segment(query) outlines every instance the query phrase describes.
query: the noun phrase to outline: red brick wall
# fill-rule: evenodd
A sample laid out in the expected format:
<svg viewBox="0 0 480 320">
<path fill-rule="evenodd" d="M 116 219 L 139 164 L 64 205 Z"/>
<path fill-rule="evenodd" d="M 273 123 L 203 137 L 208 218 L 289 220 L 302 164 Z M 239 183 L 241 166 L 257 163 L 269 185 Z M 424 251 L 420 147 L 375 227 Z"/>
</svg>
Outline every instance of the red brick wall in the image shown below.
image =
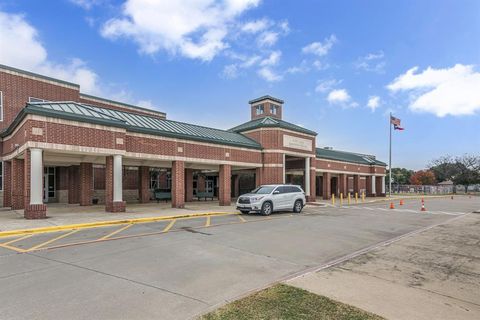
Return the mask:
<svg viewBox="0 0 480 320">
<path fill-rule="evenodd" d="M 4 161 L 3 164 L 3 168 L 4 172 L 3 177 L 3 206 L 6 207 L 11 207 L 11 195 L 12 197 L 11 191 L 12 177 L 11 166 L 11 162 L 9 161 Z"/>
<path fill-rule="evenodd" d="M 265 102 L 263 103 L 257 104 L 253 106 L 251 106 L 251 118 L 252 120 L 265 117 L 268 116 L 275 118 L 282 119 L 283 104 L 274 104 L 280 108 L 277 108 L 277 114 L 272 114 L 271 110 L 272 106 L 273 105 L 269 102 Z M 264 113 L 259 115 L 257 115 L 256 111 L 256 107 L 262 104 L 263 104 L 264 109 Z"/>
<path fill-rule="evenodd" d="M 218 182 L 219 186 L 219 202 L 220 206 L 229 206 L 231 203 L 231 166 L 229 165 L 220 165 L 219 172 L 219 178 Z"/>
<path fill-rule="evenodd" d="M 79 173 L 80 194 L 79 201 L 81 206 L 87 206 L 92 204 L 93 178 L 93 168 L 92 163 L 86 163 L 82 162 L 81 164 L 80 162 Z"/>
<path fill-rule="evenodd" d="M 184 208 L 184 203 L 185 195 L 184 184 L 185 166 L 183 161 L 173 161 L 172 164 L 172 207 L 179 208 Z"/>
<path fill-rule="evenodd" d="M 66 87 L 17 75 L 10 74 L 1 70 L 0 71 L 0 89 L 3 93 L 4 121 L 0 123 L 0 130 L 8 127 L 20 110 L 24 108 L 30 96 L 31 97 L 52 101 L 77 101 L 79 98 L 79 87 L 74 87 L 68 88 Z"/>
</svg>

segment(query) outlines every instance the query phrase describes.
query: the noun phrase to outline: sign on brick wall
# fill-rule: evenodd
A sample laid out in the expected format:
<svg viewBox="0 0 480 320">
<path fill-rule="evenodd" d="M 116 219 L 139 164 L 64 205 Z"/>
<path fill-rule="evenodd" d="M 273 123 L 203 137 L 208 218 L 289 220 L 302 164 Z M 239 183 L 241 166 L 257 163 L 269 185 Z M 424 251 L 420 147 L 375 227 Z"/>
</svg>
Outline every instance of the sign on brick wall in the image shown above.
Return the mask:
<svg viewBox="0 0 480 320">
<path fill-rule="evenodd" d="M 312 141 L 308 139 L 301 138 L 283 134 L 283 146 L 289 148 L 298 149 L 308 151 L 312 151 Z"/>
</svg>

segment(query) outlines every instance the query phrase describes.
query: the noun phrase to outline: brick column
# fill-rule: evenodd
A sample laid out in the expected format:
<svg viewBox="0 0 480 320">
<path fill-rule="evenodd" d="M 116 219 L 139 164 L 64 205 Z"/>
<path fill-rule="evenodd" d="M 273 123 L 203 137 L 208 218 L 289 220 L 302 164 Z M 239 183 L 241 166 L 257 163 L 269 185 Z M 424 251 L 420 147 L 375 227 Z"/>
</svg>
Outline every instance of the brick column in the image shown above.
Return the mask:
<svg viewBox="0 0 480 320">
<path fill-rule="evenodd" d="M 75 204 L 80 202 L 80 196 L 79 198 L 80 192 L 79 170 L 79 166 L 74 165 L 76 166 L 72 166 L 68 167 L 68 203 L 71 204 Z"/>
<path fill-rule="evenodd" d="M 125 212 L 126 208 L 126 202 L 122 200 L 122 169 L 121 156 L 117 155 L 113 156 L 106 156 L 105 179 L 105 206 L 107 212 Z M 120 157 L 120 160 L 114 159 L 114 157 Z M 115 189 L 119 188 L 119 190 Z"/>
<path fill-rule="evenodd" d="M 88 206 L 92 205 L 93 187 L 93 167 L 92 163 L 88 163 L 82 162 L 79 167 L 79 202 L 81 206 Z"/>
<path fill-rule="evenodd" d="M 219 172 L 219 202 L 220 206 L 229 206 L 231 203 L 231 165 L 220 165 Z"/>
<path fill-rule="evenodd" d="M 317 190 L 316 182 L 317 184 L 316 174 L 314 170 L 311 171 L 310 180 L 311 180 L 310 185 L 310 195 L 307 200 L 309 202 L 316 202 Z"/>
<path fill-rule="evenodd" d="M 205 190 L 205 176 L 200 174 L 198 175 L 197 176 L 197 192 L 204 192 Z"/>
<path fill-rule="evenodd" d="M 185 202 L 189 202 L 193 201 L 193 169 L 185 169 Z"/>
<path fill-rule="evenodd" d="M 16 159 L 12 159 L 11 164 L 12 179 L 11 180 L 11 206 L 12 210 L 24 209 L 24 160 L 15 158 Z"/>
<path fill-rule="evenodd" d="M 11 162 L 9 161 L 4 161 L 3 164 L 3 168 L 4 172 L 3 177 L 3 186 L 4 184 L 3 193 L 3 206 L 6 207 L 11 207 L 12 203 L 12 194 L 11 190 L 12 184 L 12 179 Z"/>
<path fill-rule="evenodd" d="M 327 172 L 324 172 L 323 175 L 323 199 L 326 200 L 330 199 L 331 197 L 331 174 Z"/>
<path fill-rule="evenodd" d="M 353 187 L 354 193 L 358 193 L 359 197 L 360 195 L 360 176 L 358 175 L 354 175 L 353 180 L 354 180 L 353 183 Z"/>
<path fill-rule="evenodd" d="M 237 174 L 232 177 L 233 179 L 233 189 L 234 187 L 233 193 L 233 195 L 236 199 L 239 195 L 239 191 L 240 193 L 239 187 L 240 175 Z"/>
<path fill-rule="evenodd" d="M 139 173 L 138 183 L 139 201 L 141 203 L 148 203 L 150 200 L 150 188 L 149 190 L 150 184 L 150 168 L 147 166 L 140 166 L 138 171 Z"/>
<path fill-rule="evenodd" d="M 172 208 L 184 208 L 185 192 L 185 166 L 184 161 L 172 161 L 171 177 L 172 189 L 171 187 L 172 199 Z"/>
<path fill-rule="evenodd" d="M 339 183 L 338 187 L 341 194 L 342 193 L 344 197 L 347 195 L 347 175 L 345 174 L 339 174 L 338 183 Z"/>
<path fill-rule="evenodd" d="M 43 151 L 40 149 L 27 149 L 24 155 L 24 219 L 45 219 L 47 208 L 43 201 L 43 181 L 44 177 L 43 160 Z"/>
<path fill-rule="evenodd" d="M 262 179 L 262 174 L 263 168 L 260 167 L 255 169 L 255 187 L 257 187 L 261 185 L 263 180 Z"/>
</svg>

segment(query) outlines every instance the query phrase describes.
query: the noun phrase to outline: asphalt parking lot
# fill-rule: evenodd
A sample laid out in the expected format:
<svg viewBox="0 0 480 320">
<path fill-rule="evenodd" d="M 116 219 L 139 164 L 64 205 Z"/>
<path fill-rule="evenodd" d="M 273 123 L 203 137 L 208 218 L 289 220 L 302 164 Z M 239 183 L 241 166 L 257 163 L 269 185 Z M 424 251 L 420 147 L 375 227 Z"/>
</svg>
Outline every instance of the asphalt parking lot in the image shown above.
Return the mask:
<svg viewBox="0 0 480 320">
<path fill-rule="evenodd" d="M 427 212 L 420 212 L 420 200 L 410 200 L 393 210 L 388 209 L 388 202 L 338 208 L 306 207 L 302 214 L 281 213 L 266 217 L 255 215 L 226 215 L 97 228 L 18 236 L 0 239 L 0 311 L 3 319 L 47 318 L 82 319 L 182 319 L 194 317 L 228 301 L 277 281 L 289 278 L 346 256 L 353 257 L 367 248 L 372 248 L 414 232 L 455 219 L 461 219 L 468 213 L 480 208 L 479 198 L 458 197 L 453 199 L 430 199 L 426 201 Z"/>
</svg>

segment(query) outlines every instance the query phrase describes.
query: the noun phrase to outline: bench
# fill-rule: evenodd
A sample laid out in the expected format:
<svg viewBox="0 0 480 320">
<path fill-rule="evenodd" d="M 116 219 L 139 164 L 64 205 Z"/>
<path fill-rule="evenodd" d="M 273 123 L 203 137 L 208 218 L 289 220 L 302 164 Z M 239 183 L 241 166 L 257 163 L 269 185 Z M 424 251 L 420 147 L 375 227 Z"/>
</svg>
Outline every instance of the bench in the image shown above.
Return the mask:
<svg viewBox="0 0 480 320">
<path fill-rule="evenodd" d="M 171 192 L 169 191 L 159 190 L 155 190 L 154 193 L 154 197 L 156 201 L 157 199 L 157 203 L 161 200 L 165 200 L 166 202 L 172 198 L 171 196 Z"/>
<path fill-rule="evenodd" d="M 199 201 L 202 197 L 205 200 L 207 200 L 207 198 L 211 198 L 213 201 L 214 195 L 213 191 L 209 192 L 198 192 L 197 190 L 196 196 Z"/>
</svg>

